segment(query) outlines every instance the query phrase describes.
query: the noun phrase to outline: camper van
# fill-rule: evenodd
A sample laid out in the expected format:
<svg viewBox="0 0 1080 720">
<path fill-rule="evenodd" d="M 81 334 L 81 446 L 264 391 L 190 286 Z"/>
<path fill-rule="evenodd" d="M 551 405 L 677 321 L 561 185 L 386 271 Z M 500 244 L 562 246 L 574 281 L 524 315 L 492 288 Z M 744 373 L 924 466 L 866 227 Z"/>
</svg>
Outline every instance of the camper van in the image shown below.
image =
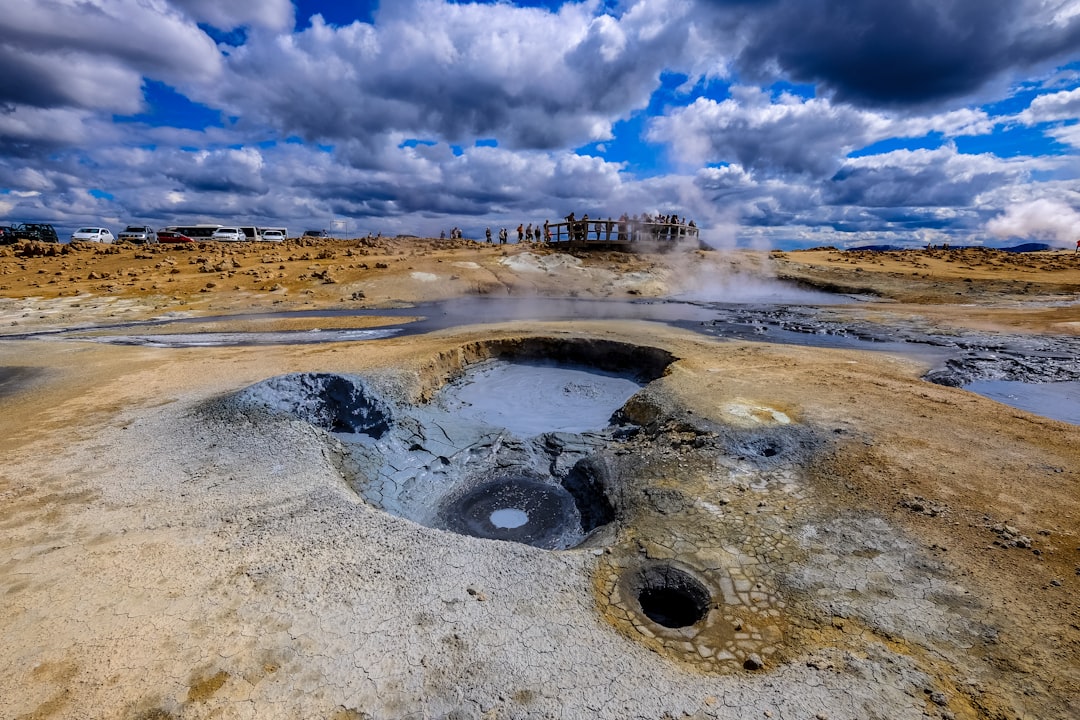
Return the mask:
<svg viewBox="0 0 1080 720">
<path fill-rule="evenodd" d="M 239 229 L 245 236 L 247 241 L 257 242 L 261 240 L 260 233 L 260 228 L 252 226 L 240 226 Z"/>
<path fill-rule="evenodd" d="M 163 229 L 167 231 L 177 232 L 199 242 L 205 242 L 209 241 L 214 232 L 222 226 L 218 224 L 198 224 L 200 225 L 182 226 L 169 226 Z"/>
<path fill-rule="evenodd" d="M 263 227 L 259 229 L 261 234 L 270 231 L 274 231 L 279 232 L 282 239 L 286 239 L 290 237 L 287 227 Z"/>
</svg>

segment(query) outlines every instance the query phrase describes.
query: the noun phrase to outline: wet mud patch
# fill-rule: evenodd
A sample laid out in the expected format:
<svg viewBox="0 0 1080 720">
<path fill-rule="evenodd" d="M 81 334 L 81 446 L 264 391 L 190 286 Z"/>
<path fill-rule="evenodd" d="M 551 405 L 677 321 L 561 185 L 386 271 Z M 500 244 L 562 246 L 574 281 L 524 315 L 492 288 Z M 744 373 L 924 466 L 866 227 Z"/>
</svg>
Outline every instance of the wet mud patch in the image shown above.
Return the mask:
<svg viewBox="0 0 1080 720">
<path fill-rule="evenodd" d="M 46 371 L 40 368 L 17 366 L 2 366 L 0 370 L 0 398 L 11 396 L 30 389 L 46 375 Z"/>
</svg>

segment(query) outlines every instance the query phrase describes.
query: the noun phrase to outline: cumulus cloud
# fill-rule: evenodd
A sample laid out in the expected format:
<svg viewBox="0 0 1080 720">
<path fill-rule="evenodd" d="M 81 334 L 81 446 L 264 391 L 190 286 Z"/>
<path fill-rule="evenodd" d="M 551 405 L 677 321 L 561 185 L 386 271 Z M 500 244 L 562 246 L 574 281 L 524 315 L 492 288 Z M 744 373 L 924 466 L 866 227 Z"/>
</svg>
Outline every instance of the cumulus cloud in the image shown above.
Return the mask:
<svg viewBox="0 0 1080 720">
<path fill-rule="evenodd" d="M 883 139 L 894 137 L 920 137 L 931 132 L 939 132 L 950 137 L 991 132 L 993 124 L 983 111 L 965 109 L 934 115 L 896 118 L 880 112 L 861 109 L 824 98 L 802 98 L 784 92 L 776 99 L 760 88 L 741 86 L 731 88 L 731 98 L 721 101 L 701 97 L 688 107 L 676 109 L 652 121 L 648 134 L 650 141 L 669 144 L 681 161 L 696 164 L 715 162 L 734 162 L 747 169 L 768 174 L 801 174 L 823 178 L 835 172 L 849 153 Z"/>
<path fill-rule="evenodd" d="M 762 78 L 772 74 L 821 85 L 841 100 L 867 105 L 900 105 L 929 102 L 969 95 L 1002 76 L 1064 57 L 1080 45 L 1080 19 L 1074 0 L 889 0 L 767 0 L 758 3 L 741 0 L 699 0 L 704 10 L 711 12 L 716 32 L 738 37 L 737 66 L 750 77 Z"/>
<path fill-rule="evenodd" d="M 460 143 L 493 136 L 512 148 L 550 149 L 609 139 L 614 121 L 647 104 L 662 70 L 670 63 L 680 64 L 692 6 L 685 0 L 649 0 L 638 3 L 620 17 L 595 13 L 595 3 L 566 3 L 558 11 L 501 4 L 457 4 L 434 0 L 383 3 L 373 24 L 357 22 L 345 27 L 329 27 L 316 16 L 310 28 L 292 36 L 253 34 L 247 43 L 229 54 L 227 79 L 211 88 L 200 99 L 290 133 L 321 141 L 375 135 L 393 130 Z"/>
<path fill-rule="evenodd" d="M 215 219 L 297 225 L 350 216 L 362 231 L 422 232 L 554 219 L 569 213 L 675 212 L 756 242 L 895 242 L 937 233 L 982 233 L 992 217 L 1046 195 L 1074 207 L 1076 161 L 962 154 L 950 140 L 1020 122 L 1080 148 L 1076 79 L 1063 70 L 1040 85 L 1043 94 L 1017 115 L 1000 119 L 975 106 L 942 104 L 1060 53 L 1080 22 L 1075 0 L 1012 0 L 976 6 L 972 1 L 770 0 L 588 0 L 526 8 L 510 2 L 386 1 L 371 21 L 331 27 L 317 17 L 297 32 L 288 0 L 9 0 L 0 19 L 0 197 L 9 216 L 83 224 L 111 216 L 154 224 Z M 142 113 L 147 78 L 222 113 L 221 128 L 161 127 L 111 117 Z M 645 115 L 645 138 L 682 163 L 677 169 L 645 159 L 641 177 L 626 149 Z M 928 136 L 935 149 L 868 153 L 879 140 Z M 237 46 L 216 46 L 199 25 L 236 32 Z M 814 82 L 786 94 L 768 86 L 776 79 Z M 168 99 L 148 117 L 169 125 Z"/>
<path fill-rule="evenodd" d="M 1018 121 L 1028 125 L 1066 120 L 1077 120 L 1080 116 L 1080 88 L 1072 90 L 1046 94 L 1034 98 L 1029 106 L 1017 116 Z"/>
<path fill-rule="evenodd" d="M 1037 199 L 1032 201 L 1011 206 L 1003 213 L 987 222 L 987 230 L 993 235 L 1000 238 L 1038 239 L 1048 241 L 1060 247 L 1069 247 L 1080 239 L 1080 212 L 1062 201 L 1054 199 Z"/>
<path fill-rule="evenodd" d="M 160 0 L 7 0 L 0 16 L 0 64 L 6 69 L 0 76 L 0 103 L 47 108 L 61 106 L 127 113 L 139 111 L 142 101 L 142 77 L 154 77 L 173 84 L 210 81 L 220 70 L 220 55 L 210 39 L 172 6 Z"/>
<path fill-rule="evenodd" d="M 989 154 L 974 155 L 959 153 L 954 145 L 949 144 L 934 150 L 900 150 L 871 156 L 849 159 L 824 188 L 823 198 L 828 204 L 883 208 L 898 207 L 969 206 L 980 193 L 998 185 L 1026 180 L 1041 163 L 1029 159 L 1005 160 Z"/>
<path fill-rule="evenodd" d="M 173 0 L 173 4 L 183 9 L 191 17 L 197 21 L 204 22 L 224 30 L 229 30 L 244 26 L 258 27 L 279 30 L 289 29 L 292 25 L 294 12 L 291 0 L 193 0 Z"/>
</svg>

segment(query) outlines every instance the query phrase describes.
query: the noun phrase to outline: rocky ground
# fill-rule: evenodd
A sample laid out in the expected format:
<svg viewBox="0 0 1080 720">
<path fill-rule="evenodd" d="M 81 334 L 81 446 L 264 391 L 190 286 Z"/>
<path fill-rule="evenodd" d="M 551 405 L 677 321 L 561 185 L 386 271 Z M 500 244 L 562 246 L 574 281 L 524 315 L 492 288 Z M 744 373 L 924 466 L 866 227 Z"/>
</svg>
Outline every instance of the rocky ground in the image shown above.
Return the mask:
<svg viewBox="0 0 1080 720">
<path fill-rule="evenodd" d="M 921 379 L 928 366 L 899 355 L 715 339 L 656 323 L 633 321 L 522 322 L 453 328 L 418 336 L 299 346 L 180 348 L 129 347 L 22 334 L 93 324 L 271 310 L 390 306 L 463 294 L 653 298 L 711 285 L 737 289 L 768 273 L 878 298 L 836 311 L 884 327 L 895 317 L 935 327 L 1072 337 L 1079 326 L 1080 259 L 1061 252 L 1017 258 L 985 250 L 861 255 L 835 252 L 574 257 L 540 248 L 488 247 L 420 240 L 252 246 L 136 248 L 14 246 L 0 255 L 0 452 L 0 591 L 6 665 L 0 673 L 0 716 L 16 718 L 402 717 L 819 718 L 1074 718 L 1080 714 L 1080 429 Z M 635 346 L 671 361 L 621 411 L 625 431 L 590 440 L 615 512 L 611 522 L 577 550 L 556 551 L 450 533 L 384 512 L 365 500 L 341 442 L 308 413 L 252 406 L 244 389 L 288 373 L 358 376 L 402 424 L 444 384 L 478 361 L 514 353 L 560 354 L 609 364 Z M 687 629 L 662 627 L 641 612 L 640 585 L 675 575 L 690 577 L 708 593 L 705 618 Z M 433 465 L 447 443 L 402 426 L 399 434 Z M 260 329 L 275 319 L 228 320 L 233 330 Z M 317 321 L 292 316 L 289 329 Z"/>
</svg>

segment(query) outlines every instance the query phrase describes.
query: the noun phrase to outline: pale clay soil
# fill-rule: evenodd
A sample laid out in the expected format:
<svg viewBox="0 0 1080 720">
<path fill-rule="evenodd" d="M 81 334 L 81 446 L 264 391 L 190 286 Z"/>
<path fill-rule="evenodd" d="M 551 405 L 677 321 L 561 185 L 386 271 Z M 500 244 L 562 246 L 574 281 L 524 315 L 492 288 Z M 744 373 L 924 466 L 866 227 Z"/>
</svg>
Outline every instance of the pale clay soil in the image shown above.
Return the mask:
<svg viewBox="0 0 1080 720">
<path fill-rule="evenodd" d="M 117 346 L 61 338 L 9 339 L 19 333 L 158 318 L 330 308 L 393 307 L 462 295 L 658 298 L 725 278 L 781 277 L 876 297 L 845 311 L 862 320 L 904 316 L 942 327 L 1075 336 L 1080 328 L 1080 256 L 1062 252 L 1017 257 L 980 251 L 871 254 L 821 251 L 764 254 L 699 252 L 573 257 L 544 249 L 391 240 L 287 245 L 74 249 L 53 257 L 0 247 L 0 419 L 0 638 L 0 718 L 27 718 L 1040 718 L 1080 718 L 1080 429 L 920 379 L 928 367 L 891 354 L 727 341 L 642 321 L 521 322 L 456 328 L 425 335 L 323 345 L 173 349 Z M 420 402 L 500 341 L 514 346 L 532 338 L 569 343 L 612 342 L 663 349 L 677 360 L 630 403 L 643 430 L 615 450 L 625 509 L 610 533 L 581 549 L 559 552 L 450 534 L 389 515 L 364 502 L 342 475 L 336 439 L 299 419 L 238 413 L 229 398 L 254 383 L 293 371 L 363 374 L 401 402 Z M 669 631 L 645 620 L 624 582 L 635 569 L 662 561 L 690 569 L 713 591 L 708 625 L 702 631 Z M 236 331 L 378 325 L 379 319 L 237 319 L 190 328 Z M 772 437 L 781 451 L 768 460 L 730 451 L 740 437 Z"/>
</svg>

